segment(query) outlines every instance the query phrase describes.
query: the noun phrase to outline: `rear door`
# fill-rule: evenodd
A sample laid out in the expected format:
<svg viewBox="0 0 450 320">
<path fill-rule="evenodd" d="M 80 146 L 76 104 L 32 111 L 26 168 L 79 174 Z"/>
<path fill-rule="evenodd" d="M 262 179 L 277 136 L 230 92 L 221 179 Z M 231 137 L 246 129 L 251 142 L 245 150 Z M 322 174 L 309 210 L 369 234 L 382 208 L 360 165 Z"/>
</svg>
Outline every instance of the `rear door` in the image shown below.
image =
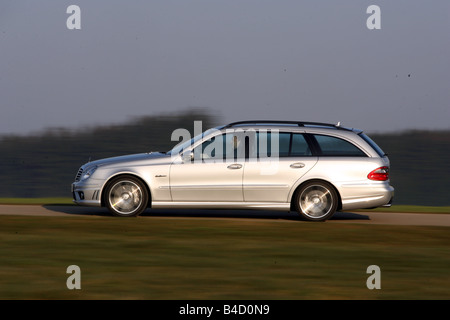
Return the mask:
<svg viewBox="0 0 450 320">
<path fill-rule="evenodd" d="M 305 174 L 314 167 L 317 162 L 317 157 L 313 156 L 305 137 L 302 132 L 281 132 L 278 130 L 260 130 L 253 132 L 254 137 L 248 134 L 246 138 L 247 154 L 244 171 L 243 182 L 244 201 L 249 202 L 287 202 L 289 193 L 293 185 Z"/>
</svg>

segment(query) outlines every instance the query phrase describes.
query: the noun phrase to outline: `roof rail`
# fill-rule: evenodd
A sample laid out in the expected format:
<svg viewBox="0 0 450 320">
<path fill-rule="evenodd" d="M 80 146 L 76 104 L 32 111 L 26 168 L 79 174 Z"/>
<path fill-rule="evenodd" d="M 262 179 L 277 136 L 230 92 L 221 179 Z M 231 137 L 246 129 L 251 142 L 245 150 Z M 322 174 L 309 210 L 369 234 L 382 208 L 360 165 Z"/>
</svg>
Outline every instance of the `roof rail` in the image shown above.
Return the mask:
<svg viewBox="0 0 450 320">
<path fill-rule="evenodd" d="M 317 122 L 292 121 L 288 121 L 268 120 L 245 120 L 247 121 L 242 121 L 234 122 L 230 123 L 223 128 L 235 127 L 234 126 L 249 124 L 285 124 L 296 125 L 300 127 L 311 126 L 333 127 L 333 128 L 345 130 L 349 130 L 351 131 L 352 129 L 341 127 L 340 121 L 336 124 Z"/>
</svg>

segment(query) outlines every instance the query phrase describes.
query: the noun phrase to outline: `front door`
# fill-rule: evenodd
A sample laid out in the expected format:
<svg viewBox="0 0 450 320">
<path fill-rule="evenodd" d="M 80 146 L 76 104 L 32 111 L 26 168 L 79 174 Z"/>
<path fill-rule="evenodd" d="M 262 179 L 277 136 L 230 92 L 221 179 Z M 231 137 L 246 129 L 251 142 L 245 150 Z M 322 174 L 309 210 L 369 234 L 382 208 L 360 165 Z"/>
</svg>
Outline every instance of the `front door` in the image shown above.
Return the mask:
<svg viewBox="0 0 450 320">
<path fill-rule="evenodd" d="M 193 158 L 185 157 L 183 161 L 176 161 L 171 165 L 170 172 L 170 188 L 173 201 L 182 202 L 242 202 L 243 198 L 242 181 L 243 177 L 244 165 L 243 157 L 239 156 L 237 145 L 240 143 L 238 135 L 231 133 L 219 133 L 213 137 L 204 141 L 193 150 L 191 154 Z"/>
</svg>

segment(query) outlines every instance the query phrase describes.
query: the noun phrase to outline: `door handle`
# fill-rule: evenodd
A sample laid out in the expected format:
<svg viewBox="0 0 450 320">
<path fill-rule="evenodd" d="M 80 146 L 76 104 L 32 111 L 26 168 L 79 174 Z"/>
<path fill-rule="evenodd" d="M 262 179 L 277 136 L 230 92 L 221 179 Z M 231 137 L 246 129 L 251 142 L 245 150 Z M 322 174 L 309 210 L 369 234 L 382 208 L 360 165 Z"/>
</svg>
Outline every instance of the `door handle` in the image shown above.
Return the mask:
<svg viewBox="0 0 450 320">
<path fill-rule="evenodd" d="M 240 164 L 232 164 L 226 167 L 229 169 L 238 169 L 242 168 L 242 165 Z"/>
<path fill-rule="evenodd" d="M 295 162 L 297 163 L 293 163 L 289 166 L 292 168 L 301 168 L 305 167 L 305 164 L 300 162 Z"/>
</svg>

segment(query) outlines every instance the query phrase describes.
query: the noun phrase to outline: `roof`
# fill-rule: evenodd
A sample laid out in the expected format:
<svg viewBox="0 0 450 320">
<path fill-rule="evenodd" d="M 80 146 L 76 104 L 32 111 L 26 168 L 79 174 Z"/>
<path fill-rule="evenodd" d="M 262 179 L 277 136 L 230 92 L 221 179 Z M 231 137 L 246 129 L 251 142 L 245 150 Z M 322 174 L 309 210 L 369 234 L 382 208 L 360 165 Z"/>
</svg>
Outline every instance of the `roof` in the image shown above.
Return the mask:
<svg viewBox="0 0 450 320">
<path fill-rule="evenodd" d="M 229 128 L 239 126 L 246 126 L 269 125 L 291 126 L 306 127 L 313 127 L 328 128 L 332 128 L 340 130 L 351 131 L 359 131 L 352 128 L 342 127 L 339 122 L 336 124 L 317 122 L 293 121 L 266 120 L 248 120 L 244 121 L 240 121 L 230 123 L 222 128 Z"/>
</svg>

